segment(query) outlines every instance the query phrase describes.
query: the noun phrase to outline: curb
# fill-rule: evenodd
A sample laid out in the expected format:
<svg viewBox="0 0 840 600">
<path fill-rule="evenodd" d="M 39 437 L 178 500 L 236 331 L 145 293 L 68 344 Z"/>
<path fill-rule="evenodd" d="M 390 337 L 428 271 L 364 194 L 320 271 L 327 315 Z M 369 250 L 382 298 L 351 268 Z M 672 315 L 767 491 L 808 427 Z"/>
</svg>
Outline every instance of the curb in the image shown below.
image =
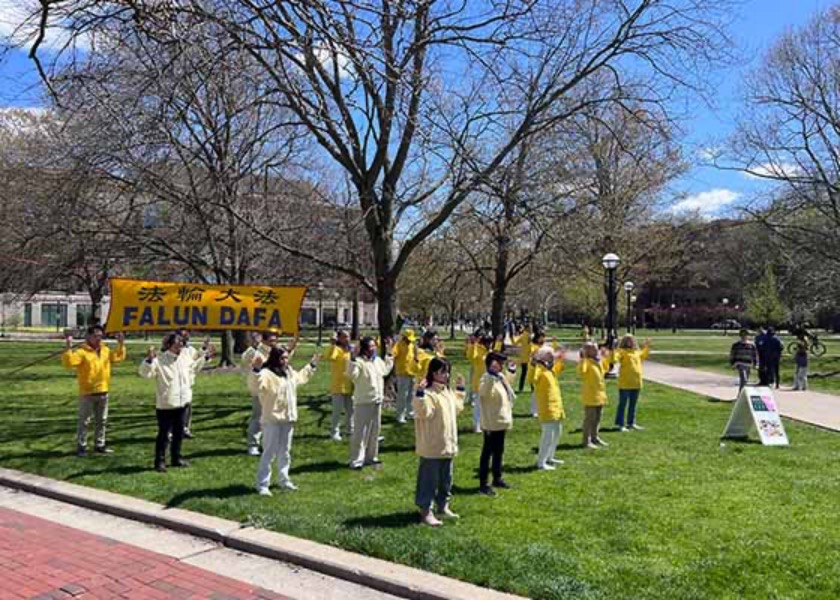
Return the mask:
<svg viewBox="0 0 840 600">
<path fill-rule="evenodd" d="M 140 522 L 154 525 L 213 541 L 235 550 L 297 565 L 316 572 L 353 582 L 383 592 L 413 600 L 523 600 L 523 597 L 487 589 L 469 583 L 303 539 L 262 529 L 242 526 L 237 522 L 158 504 L 110 492 L 69 483 L 10 469 L 0 468 L 0 485 Z"/>
</svg>

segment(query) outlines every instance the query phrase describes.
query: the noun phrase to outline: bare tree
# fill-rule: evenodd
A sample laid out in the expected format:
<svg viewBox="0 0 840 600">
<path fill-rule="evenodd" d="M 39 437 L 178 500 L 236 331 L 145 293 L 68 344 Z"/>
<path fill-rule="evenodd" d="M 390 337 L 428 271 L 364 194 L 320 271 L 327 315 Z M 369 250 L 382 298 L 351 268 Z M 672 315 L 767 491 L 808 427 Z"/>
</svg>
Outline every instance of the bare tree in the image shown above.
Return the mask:
<svg viewBox="0 0 840 600">
<path fill-rule="evenodd" d="M 593 103 L 633 98 L 652 103 L 667 102 L 681 86 L 693 83 L 706 66 L 720 55 L 722 38 L 716 19 L 725 6 L 694 0 L 640 0 L 630 3 L 614 0 L 559 0 L 461 3 L 439 0 L 325 1 L 303 3 L 193 0 L 178 3 L 61 1 L 41 3 L 41 23 L 56 19 L 77 39 L 81 34 L 96 37 L 114 27 L 143 28 L 162 38 L 190 42 L 204 31 L 196 23 L 215 22 L 236 48 L 252 56 L 272 82 L 271 99 L 293 113 L 321 148 L 325 156 L 347 174 L 363 218 L 374 264 L 375 281 L 340 264 L 334 268 L 352 274 L 377 294 L 381 334 L 392 335 L 394 327 L 397 279 L 412 252 L 439 227 L 530 135 L 576 114 Z M 302 247 L 278 244 L 293 255 L 330 264 L 330 259 Z M 573 94 L 596 75 L 610 78 L 607 88 L 589 86 L 587 94 Z M 628 65 L 645 76 L 642 85 L 628 85 L 624 76 Z M 38 37 L 31 46 L 31 54 L 40 62 Z"/>
</svg>

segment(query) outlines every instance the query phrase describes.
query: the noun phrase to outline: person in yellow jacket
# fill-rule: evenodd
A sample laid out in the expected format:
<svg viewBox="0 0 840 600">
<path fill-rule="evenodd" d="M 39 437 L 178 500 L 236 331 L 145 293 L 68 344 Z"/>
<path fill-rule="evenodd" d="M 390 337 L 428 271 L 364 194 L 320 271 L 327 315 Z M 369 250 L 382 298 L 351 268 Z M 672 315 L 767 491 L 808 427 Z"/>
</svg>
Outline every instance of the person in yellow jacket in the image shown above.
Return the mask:
<svg viewBox="0 0 840 600">
<path fill-rule="evenodd" d="M 554 470 L 556 464 L 563 464 L 563 461 L 555 458 L 556 448 L 562 432 L 562 422 L 566 417 L 557 378 L 564 369 L 564 354 L 562 350 L 555 352 L 552 348 L 543 346 L 532 356 L 532 367 L 534 371 L 534 386 L 539 420 L 541 424 L 541 433 L 537 463 L 537 468 L 541 470 Z"/>
<path fill-rule="evenodd" d="M 523 392 L 531 360 L 531 329 L 529 325 L 525 325 L 518 335 L 514 336 L 513 340 L 513 344 L 519 347 L 519 361 L 520 375 L 518 387 L 518 392 Z"/>
<path fill-rule="evenodd" d="M 512 361 L 508 363 L 507 373 L 504 367 L 507 357 L 503 354 L 494 351 L 487 354 L 485 358 L 486 371 L 480 382 L 479 401 L 481 405 L 481 428 L 483 432 L 483 444 L 480 459 L 479 469 L 480 493 L 489 496 L 495 496 L 494 487 L 506 489 L 510 487 L 504 480 L 502 474 L 506 431 L 512 428 L 513 420 L 513 405 L 516 396 L 512 386 L 516 371 L 516 363 Z M 492 459 L 492 488 L 487 484 Z"/>
<path fill-rule="evenodd" d="M 264 363 L 261 355 L 256 356 L 253 363 L 253 369 L 249 379 L 249 386 L 259 398 L 262 407 L 261 418 L 263 433 L 263 451 L 257 471 L 256 485 L 258 493 L 263 496 L 270 496 L 271 465 L 276 459 L 278 466 L 278 483 L 281 488 L 287 490 L 295 490 L 299 488 L 289 479 L 290 453 L 295 423 L 298 419 L 297 388 L 309 381 L 317 366 L 319 355 L 314 355 L 309 364 L 298 372 L 289 365 L 289 351 L 282 347 L 274 347 L 270 352 L 268 358 Z"/>
<path fill-rule="evenodd" d="M 453 460 L 458 452 L 458 431 L 457 416 L 464 408 L 464 378 L 459 376 L 455 393 L 449 388 L 450 364 L 444 359 L 435 356 L 429 362 L 426 377 L 419 382 L 413 403 L 415 418 L 415 436 L 416 454 L 420 457 L 415 498 L 423 524 L 436 527 L 442 524 L 432 511 L 433 502 L 443 519 L 457 519 L 458 515 L 453 512 L 449 506 L 453 479 Z"/>
<path fill-rule="evenodd" d="M 480 383 L 482 377 L 486 371 L 485 360 L 488 354 L 497 344 L 493 337 L 485 335 L 483 332 L 477 332 L 477 334 L 468 338 L 466 350 L 466 357 L 469 362 L 471 367 L 470 371 L 471 375 L 470 384 L 470 397 L 473 407 L 473 420 L 474 430 L 477 434 L 482 432 L 481 425 L 481 407 L 479 399 Z"/>
<path fill-rule="evenodd" d="M 404 424 L 407 418 L 413 417 L 412 406 L 412 398 L 417 366 L 415 340 L 415 332 L 411 329 L 405 329 L 393 349 L 394 363 L 394 370 L 396 378 L 396 423 Z"/>
<path fill-rule="evenodd" d="M 650 349 L 649 339 L 645 339 L 643 348 L 640 349 L 634 336 L 628 334 L 623 337 L 617 350 L 613 353 L 612 362 L 619 365 L 618 387 L 619 391 L 619 402 L 615 420 L 616 425 L 623 433 L 632 429 L 641 430 L 644 429 L 636 423 L 636 410 L 642 383 L 642 362 L 648 358 Z M 627 410 L 625 422 L 625 409 Z"/>
<path fill-rule="evenodd" d="M 159 356 L 151 347 L 139 368 L 139 375 L 146 379 L 156 379 L 156 415 L 158 426 L 155 447 L 154 469 L 159 472 L 166 472 L 165 457 L 170 436 L 172 441 L 170 454 L 172 467 L 188 467 L 188 462 L 182 459 L 181 448 L 184 437 L 187 408 L 192 402 L 192 390 L 196 375 L 206 364 L 208 355 L 203 352 L 199 353 L 186 351 L 186 339 L 176 332 L 165 336 Z"/>
<path fill-rule="evenodd" d="M 528 352 L 529 356 L 537 352 L 546 342 L 546 334 L 541 330 L 536 330 L 531 338 Z M 526 380 L 531 389 L 530 404 L 531 416 L 537 418 L 538 416 L 536 396 L 534 392 L 534 379 L 535 371 L 532 369 L 528 372 Z"/>
<path fill-rule="evenodd" d="M 78 349 L 74 350 L 72 336 L 65 337 L 66 349 L 62 356 L 62 365 L 68 369 L 75 369 L 79 390 L 78 419 L 76 440 L 77 444 L 77 456 L 81 457 L 87 455 L 87 427 L 92 415 L 95 421 L 94 450 L 99 453 L 112 453 L 111 449 L 106 444 L 106 431 L 108 412 L 109 389 L 111 376 L 111 365 L 126 359 L 126 351 L 123 333 L 118 333 L 116 337 L 118 342 L 116 350 L 112 352 L 103 342 L 104 330 L 101 326 L 95 325 L 87 328 L 85 342 Z"/>
<path fill-rule="evenodd" d="M 346 330 L 338 329 L 331 345 L 323 352 L 321 359 L 331 362 L 330 392 L 332 403 L 331 426 L 331 440 L 336 441 L 342 441 L 340 426 L 341 414 L 344 411 L 345 419 L 345 428 L 347 436 L 352 436 L 354 429 L 353 419 L 354 409 L 352 400 L 353 384 L 348 374 L 347 370 L 352 351 L 349 334 Z"/>
<path fill-rule="evenodd" d="M 422 335 L 415 352 L 415 357 L 416 363 L 415 367 L 416 383 L 418 383 L 424 379 L 430 363 L 433 358 L 445 358 L 445 352 L 443 344 L 438 335 L 437 331 L 433 329 L 427 329 Z"/>
<path fill-rule="evenodd" d="M 582 426 L 584 447 L 592 449 L 609 445 L 599 437 L 600 422 L 603 409 L 607 402 L 605 375 L 609 369 L 609 352 L 605 349 L 601 352 L 599 360 L 599 347 L 593 342 L 587 342 L 582 347 L 580 353 L 580 360 L 577 366 L 577 373 L 581 379 L 582 391 L 582 401 L 584 408 L 584 421 Z"/>
</svg>

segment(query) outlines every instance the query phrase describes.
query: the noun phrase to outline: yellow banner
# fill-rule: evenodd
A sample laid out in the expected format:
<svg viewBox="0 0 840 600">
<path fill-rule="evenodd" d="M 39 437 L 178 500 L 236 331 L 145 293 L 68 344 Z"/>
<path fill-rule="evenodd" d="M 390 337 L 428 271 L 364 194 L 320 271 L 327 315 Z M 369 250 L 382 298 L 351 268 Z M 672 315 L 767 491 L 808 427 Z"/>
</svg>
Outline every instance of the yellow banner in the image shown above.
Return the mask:
<svg viewBox="0 0 840 600">
<path fill-rule="evenodd" d="M 306 287 L 285 287 L 250 285 L 210 285 L 191 283 L 146 281 L 113 277 L 110 281 L 111 298 L 106 328 L 107 332 L 130 331 L 169 331 L 181 328 L 193 330 L 270 330 L 289 335 L 297 335 L 299 328 L 299 314 L 306 291 Z"/>
</svg>

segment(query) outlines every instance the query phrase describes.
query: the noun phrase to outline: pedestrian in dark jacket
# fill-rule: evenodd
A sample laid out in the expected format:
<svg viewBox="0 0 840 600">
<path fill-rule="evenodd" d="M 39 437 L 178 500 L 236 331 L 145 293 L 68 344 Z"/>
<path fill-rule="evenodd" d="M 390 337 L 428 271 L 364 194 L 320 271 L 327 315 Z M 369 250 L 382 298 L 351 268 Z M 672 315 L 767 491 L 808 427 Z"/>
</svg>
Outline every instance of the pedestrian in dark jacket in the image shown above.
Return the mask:
<svg viewBox="0 0 840 600">
<path fill-rule="evenodd" d="M 730 355 L 730 364 L 738 371 L 739 377 L 739 391 L 747 384 L 751 369 L 758 366 L 758 353 L 755 344 L 749 338 L 749 332 L 745 329 L 741 329 L 739 334 L 741 338 L 731 346 Z"/>
</svg>

